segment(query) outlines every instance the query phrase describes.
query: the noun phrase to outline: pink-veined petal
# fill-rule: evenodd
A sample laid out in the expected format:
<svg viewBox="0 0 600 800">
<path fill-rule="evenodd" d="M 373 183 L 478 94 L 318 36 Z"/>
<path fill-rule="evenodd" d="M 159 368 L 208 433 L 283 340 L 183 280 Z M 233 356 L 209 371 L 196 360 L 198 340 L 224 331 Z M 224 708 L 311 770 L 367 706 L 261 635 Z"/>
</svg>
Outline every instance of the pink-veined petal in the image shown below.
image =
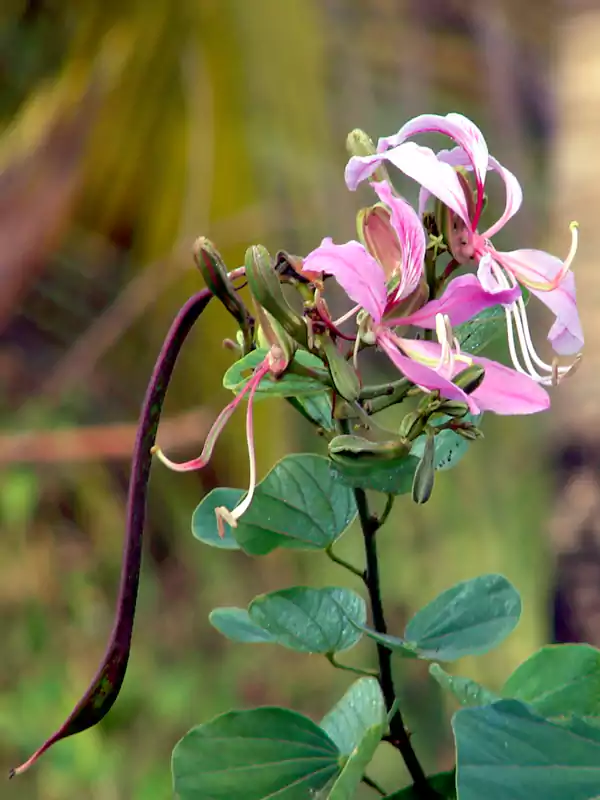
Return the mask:
<svg viewBox="0 0 600 800">
<path fill-rule="evenodd" d="M 489 155 L 487 169 L 497 172 L 503 181 L 505 188 L 505 209 L 500 218 L 481 235 L 486 238 L 490 238 L 503 228 L 506 223 L 515 215 L 522 205 L 523 193 L 519 182 L 515 175 L 507 169 L 493 157 Z M 467 169 L 472 168 L 469 157 L 461 146 L 450 150 L 442 150 L 437 153 L 438 159 L 453 166 L 463 167 Z M 425 207 L 429 196 L 424 193 L 419 199 L 420 206 Z"/>
<path fill-rule="evenodd" d="M 481 235 L 490 238 L 503 228 L 508 221 L 515 215 L 521 206 L 523 199 L 523 194 L 522 189 L 518 180 L 514 174 L 504 167 L 494 158 L 490 156 L 489 161 L 490 168 L 498 173 L 504 182 L 505 187 L 506 199 L 504 212 L 498 220 Z"/>
<path fill-rule="evenodd" d="M 463 115 L 456 113 L 450 113 L 444 117 L 436 114 L 427 114 L 418 116 L 408 122 L 393 136 L 380 139 L 378 143 L 378 152 L 382 152 L 391 147 L 395 147 L 414 135 L 430 132 L 437 132 L 449 136 L 464 150 L 474 170 L 478 186 L 482 186 L 485 180 L 485 175 L 488 168 L 488 148 L 482 133 L 476 125 Z"/>
<path fill-rule="evenodd" d="M 441 297 L 430 301 L 418 310 L 406 317 L 385 321 L 389 325 L 411 325 L 434 330 L 436 326 L 436 315 L 441 313 L 448 316 L 452 326 L 459 325 L 467 321 L 484 309 L 498 305 L 510 305 L 520 296 L 520 290 L 518 286 L 508 289 L 493 291 L 487 291 L 475 275 L 467 274 L 453 279 L 448 285 Z"/>
<path fill-rule="evenodd" d="M 473 397 L 481 409 L 503 415 L 536 413 L 548 409 L 550 405 L 550 398 L 546 391 L 530 377 L 499 363 L 483 357 L 474 356 L 473 361 L 486 369 L 483 382 L 473 393 Z"/>
<path fill-rule="evenodd" d="M 386 304 L 387 292 L 385 276 L 381 267 L 359 242 L 351 241 L 342 245 L 335 245 L 331 239 L 324 239 L 320 246 L 309 254 L 304 261 L 303 269 L 322 272 L 333 276 L 351 300 L 359 304 L 368 312 L 375 321 L 380 321 Z"/>
<path fill-rule="evenodd" d="M 547 252 L 535 249 L 521 249 L 516 251 L 494 253 L 496 260 L 523 285 L 532 291 L 549 292 L 557 286 L 563 279 L 560 274 L 564 269 L 564 262 Z"/>
<path fill-rule="evenodd" d="M 480 410 L 476 402 L 450 380 L 437 372 L 428 364 L 437 364 L 441 355 L 441 345 L 431 342 L 423 342 L 393 337 L 387 330 L 378 333 L 377 340 L 380 347 L 392 362 L 408 380 L 425 389 L 432 391 L 438 390 L 444 398 L 462 401 L 468 405 L 471 412 L 477 414 Z M 396 341 L 406 352 L 410 351 L 410 355 L 404 355 L 398 348 Z"/>
<path fill-rule="evenodd" d="M 556 289 L 549 292 L 533 290 L 530 291 L 555 314 L 556 319 L 548 334 L 548 339 L 556 353 L 562 355 L 570 355 L 577 354 L 582 348 L 585 341 L 576 303 L 575 284 L 575 278 L 572 272 L 569 272 Z"/>
<path fill-rule="evenodd" d="M 394 299 L 397 301 L 411 294 L 418 286 L 424 273 L 424 263 L 426 247 L 426 238 L 421 220 L 409 203 L 393 194 L 390 186 L 385 182 L 378 182 L 372 184 L 381 201 L 387 205 L 391 213 L 391 223 L 398 238 L 402 254 L 401 275 L 401 282 Z"/>
</svg>

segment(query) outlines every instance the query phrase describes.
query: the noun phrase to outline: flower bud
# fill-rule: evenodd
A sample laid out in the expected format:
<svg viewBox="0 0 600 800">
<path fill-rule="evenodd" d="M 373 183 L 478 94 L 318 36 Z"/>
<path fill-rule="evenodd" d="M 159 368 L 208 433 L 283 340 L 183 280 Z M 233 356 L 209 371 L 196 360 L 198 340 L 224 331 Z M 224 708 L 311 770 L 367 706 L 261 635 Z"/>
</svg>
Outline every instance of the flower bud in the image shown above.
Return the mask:
<svg viewBox="0 0 600 800">
<path fill-rule="evenodd" d="M 293 358 L 297 345 L 284 328 L 265 310 L 255 303 L 256 316 L 259 324 L 256 333 L 256 339 L 259 347 L 269 350 L 273 374 L 279 374 L 285 370 Z M 274 361 L 274 353 L 279 355 Z"/>
<path fill-rule="evenodd" d="M 390 214 L 385 207 L 379 203 L 369 208 L 363 209 L 357 214 L 357 231 L 360 240 L 373 257 L 377 260 L 382 267 L 388 282 L 394 275 L 399 273 L 402 262 L 402 253 L 398 239 L 390 221 Z"/>
<path fill-rule="evenodd" d="M 412 489 L 412 498 L 415 503 L 419 504 L 423 504 L 427 502 L 431 496 L 433 490 L 435 475 L 435 465 L 434 461 L 435 451 L 435 436 L 431 434 L 426 437 L 423 454 L 414 474 Z"/>
<path fill-rule="evenodd" d="M 360 382 L 357 374 L 353 366 L 343 355 L 338 349 L 334 342 L 327 336 L 324 336 L 319 339 L 319 345 L 323 352 L 324 358 L 327 364 L 334 385 L 336 390 L 342 398 L 351 403 L 358 399 L 360 391 Z"/>
<path fill-rule="evenodd" d="M 331 440 L 329 444 L 329 454 L 332 459 L 341 463 L 353 462 L 368 463 L 376 463 L 386 460 L 397 459 L 410 454 L 411 443 L 404 439 L 399 439 L 382 442 L 374 442 L 362 437 L 351 435 L 340 435 Z"/>
<path fill-rule="evenodd" d="M 425 425 L 425 421 L 419 412 L 408 412 L 400 423 L 399 432 L 400 436 L 409 440 L 412 441 L 423 432 Z"/>
<path fill-rule="evenodd" d="M 364 131 L 360 129 L 355 129 L 349 133 L 346 140 L 346 147 L 350 156 L 369 156 L 376 153 L 376 148 L 374 143 L 370 136 Z"/>
<path fill-rule="evenodd" d="M 483 432 L 473 424 L 467 422 L 452 427 L 452 430 L 463 438 L 472 441 L 483 438 L 484 436 Z"/>
<path fill-rule="evenodd" d="M 210 240 L 204 237 L 199 237 L 193 245 L 193 257 L 211 293 L 220 300 L 229 312 L 237 321 L 243 334 L 245 352 L 249 351 L 251 344 L 251 333 L 253 321 L 249 313 L 235 289 L 228 275 L 226 266 L 221 256 Z"/>
<path fill-rule="evenodd" d="M 467 404 L 460 401 L 448 400 L 441 404 L 437 410 L 438 411 L 445 414 L 450 417 L 457 418 L 462 418 L 469 412 L 469 408 Z"/>
<path fill-rule="evenodd" d="M 483 382 L 485 375 L 485 370 L 483 367 L 476 364 L 472 364 L 456 375 L 453 379 L 453 383 L 463 390 L 467 394 L 472 394 Z"/>
<path fill-rule="evenodd" d="M 263 307 L 285 330 L 294 340 L 306 347 L 308 338 L 306 324 L 300 315 L 296 313 L 287 301 L 283 293 L 279 277 L 272 264 L 268 251 L 261 244 L 248 248 L 245 259 L 246 275 L 251 293 L 259 305 Z"/>
</svg>

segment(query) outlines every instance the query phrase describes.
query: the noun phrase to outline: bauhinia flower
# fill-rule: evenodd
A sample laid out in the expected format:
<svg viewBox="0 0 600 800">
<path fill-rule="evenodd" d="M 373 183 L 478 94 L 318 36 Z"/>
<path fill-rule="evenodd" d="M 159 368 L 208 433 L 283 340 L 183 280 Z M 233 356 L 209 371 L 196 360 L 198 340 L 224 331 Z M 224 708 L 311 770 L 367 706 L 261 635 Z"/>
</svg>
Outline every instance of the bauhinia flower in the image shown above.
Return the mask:
<svg viewBox="0 0 600 800">
<path fill-rule="evenodd" d="M 501 414 L 524 414 L 537 412 L 549 407 L 549 397 L 542 387 L 529 377 L 491 360 L 462 353 L 452 333 L 452 326 L 464 322 L 483 309 L 499 303 L 511 304 L 519 294 L 519 287 L 514 287 L 488 292 L 474 275 L 465 275 L 452 280 L 441 297 L 430 301 L 408 315 L 393 318 L 399 302 L 417 289 L 423 276 L 426 243 L 424 230 L 418 215 L 404 200 L 393 196 L 387 183 L 374 183 L 374 189 L 389 208 L 392 227 L 398 239 L 398 251 L 402 256 L 392 276 L 360 242 L 352 241 L 339 246 L 327 239 L 304 260 L 304 268 L 311 274 L 323 272 L 333 276 L 349 297 L 365 311 L 360 324 L 361 337 L 368 343 L 378 345 L 405 377 L 425 391 L 438 391 L 446 398 L 465 402 L 473 414 L 486 410 Z M 475 364 L 485 369 L 483 383 L 471 394 L 466 393 L 452 381 L 458 373 Z M 400 324 L 435 329 L 439 342 L 420 341 L 399 336 L 394 329 Z"/>
<path fill-rule="evenodd" d="M 583 345 L 583 334 L 576 304 L 574 278 L 571 267 L 577 248 L 577 225 L 571 224 L 571 248 L 564 261 L 541 250 L 524 249 L 507 252 L 497 251 L 490 240 L 520 208 L 524 196 L 515 176 L 490 155 L 483 134 L 471 121 L 458 113 L 445 116 L 421 115 L 406 123 L 396 135 L 381 139 L 375 155 L 351 157 L 346 169 L 346 180 L 350 189 L 355 189 L 360 182 L 371 175 L 384 160 L 389 162 L 422 186 L 418 211 L 423 211 L 429 195 L 433 195 L 447 208 L 446 234 L 452 255 L 458 264 L 473 263 L 478 264 L 478 276 L 483 286 L 490 292 L 520 285 L 525 287 L 551 310 L 556 318 L 547 336 L 555 352 L 562 356 L 578 353 Z M 543 362 L 533 346 L 523 299 L 519 297 L 513 304 L 505 308 L 511 356 L 516 369 L 547 385 L 566 375 L 574 365 L 561 367 Z M 488 170 L 496 171 L 505 183 L 506 201 L 504 212 L 498 220 L 480 234 L 478 228 L 484 203 L 484 185 Z M 443 133 L 453 139 L 457 147 L 435 153 L 430 149 L 405 140 L 415 135 L 427 132 Z M 466 171 L 474 173 L 475 186 L 473 190 L 466 176 Z M 520 356 L 516 349 L 515 334 L 519 344 Z"/>
<path fill-rule="evenodd" d="M 158 446 L 153 447 L 152 451 L 160 461 L 172 470 L 179 472 L 186 472 L 204 468 L 209 462 L 218 438 L 236 409 L 247 395 L 246 436 L 249 458 L 249 487 L 246 494 L 234 509 L 219 507 L 215 509 L 219 536 L 224 537 L 224 522 L 235 528 L 239 519 L 248 509 L 252 501 L 256 486 L 256 461 L 254 441 L 253 410 L 254 397 L 260 383 L 268 375 L 278 376 L 284 371 L 288 363 L 281 348 L 272 346 L 264 360 L 257 366 L 252 375 L 241 391 L 235 397 L 220 413 L 208 433 L 201 454 L 197 458 L 184 462 L 175 462 L 166 456 Z"/>
</svg>

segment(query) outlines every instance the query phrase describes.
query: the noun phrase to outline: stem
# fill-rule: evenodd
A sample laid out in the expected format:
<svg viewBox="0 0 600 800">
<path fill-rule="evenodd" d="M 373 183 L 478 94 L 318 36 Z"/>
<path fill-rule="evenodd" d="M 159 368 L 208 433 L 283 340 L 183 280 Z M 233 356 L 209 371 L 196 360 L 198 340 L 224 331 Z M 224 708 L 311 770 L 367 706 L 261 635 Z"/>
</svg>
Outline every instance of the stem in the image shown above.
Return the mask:
<svg viewBox="0 0 600 800">
<path fill-rule="evenodd" d="M 387 796 L 387 792 L 375 781 L 366 775 L 364 775 L 362 779 L 362 783 L 376 791 L 379 795 L 383 797 Z"/>
<path fill-rule="evenodd" d="M 365 489 L 355 488 L 354 494 L 358 510 L 358 514 L 364 540 L 367 569 L 365 581 L 371 606 L 374 627 L 377 632 L 387 634 L 387 628 L 380 589 L 379 564 L 376 543 L 376 534 L 380 526 L 379 520 L 370 513 Z M 401 753 L 413 783 L 415 791 L 419 797 L 432 799 L 438 796 L 430 787 L 423 769 L 412 746 L 400 709 L 397 706 L 395 712 L 391 717 L 389 725 L 390 729 L 389 741 Z M 392 653 L 389 649 L 378 643 L 377 648 L 379 667 L 379 681 L 388 711 L 394 708 L 396 701 L 396 695 L 393 680 L 391 662 Z"/>
<path fill-rule="evenodd" d="M 327 556 L 329 557 L 331 561 L 344 568 L 352 573 L 356 576 L 363 580 L 365 579 L 365 573 L 359 569 L 349 562 L 341 558 L 334 553 L 331 544 L 325 551 Z"/>
<path fill-rule="evenodd" d="M 378 676 L 377 672 L 362 669 L 343 664 L 337 661 L 334 653 L 329 653 L 325 655 L 330 664 L 337 669 L 354 673 L 355 674 L 367 677 L 373 677 L 377 678 Z"/>
<path fill-rule="evenodd" d="M 392 510 L 394 503 L 395 499 L 395 495 L 389 494 L 387 498 L 386 504 L 381 514 L 378 518 L 378 526 L 379 528 L 383 526 L 387 520 Z"/>
</svg>

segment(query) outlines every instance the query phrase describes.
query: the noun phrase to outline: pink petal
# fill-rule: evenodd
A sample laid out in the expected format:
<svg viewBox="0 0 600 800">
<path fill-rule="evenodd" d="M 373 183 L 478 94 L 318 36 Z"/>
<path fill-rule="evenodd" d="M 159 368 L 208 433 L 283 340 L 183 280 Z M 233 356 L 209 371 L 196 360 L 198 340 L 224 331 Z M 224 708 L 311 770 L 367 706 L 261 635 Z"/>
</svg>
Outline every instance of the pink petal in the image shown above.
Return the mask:
<svg viewBox="0 0 600 800">
<path fill-rule="evenodd" d="M 489 155 L 488 162 L 488 170 L 496 171 L 502 179 L 505 185 L 506 198 L 504 211 L 501 217 L 482 235 L 486 238 L 490 238 L 503 228 L 506 223 L 516 214 L 522 204 L 523 196 L 521 187 L 516 177 L 493 157 Z M 453 166 L 460 166 L 468 169 L 472 167 L 469 157 L 460 146 L 451 150 L 442 150 L 437 153 L 438 159 Z M 428 196 L 424 194 L 419 199 L 420 206 L 426 204 Z"/>
<path fill-rule="evenodd" d="M 389 325 L 412 325 L 435 330 L 435 320 L 436 314 L 441 313 L 449 317 L 451 325 L 456 326 L 465 322 L 484 309 L 498 305 L 510 305 L 520 296 L 520 290 L 518 286 L 508 289 L 493 291 L 487 291 L 475 275 L 467 274 L 453 279 L 449 284 L 441 297 L 430 301 L 420 309 L 404 318 L 385 321 Z"/>
<path fill-rule="evenodd" d="M 391 213 L 391 223 L 397 235 L 402 252 L 401 283 L 393 299 L 397 301 L 411 294 L 418 287 L 424 272 L 424 263 L 426 247 L 426 238 L 421 220 L 410 204 L 403 199 L 393 195 L 391 188 L 386 182 L 375 182 L 373 187 L 379 197 L 388 207 Z"/>
<path fill-rule="evenodd" d="M 556 353 L 562 355 L 572 355 L 580 352 L 584 343 L 584 337 L 576 303 L 575 286 L 575 279 L 572 271 L 568 273 L 557 288 L 548 292 L 531 290 L 534 295 L 542 302 L 556 315 L 556 319 L 548 334 L 548 339 Z"/>
<path fill-rule="evenodd" d="M 522 190 L 519 182 L 512 172 L 504 167 L 494 158 L 490 156 L 489 161 L 490 168 L 499 173 L 505 185 L 506 197 L 505 209 L 499 220 L 495 223 L 483 234 L 486 238 L 490 238 L 503 228 L 506 223 L 516 214 L 522 204 L 523 196 Z"/>
<path fill-rule="evenodd" d="M 496 260 L 510 273 L 515 277 L 517 281 L 531 290 L 537 290 L 548 293 L 553 288 L 552 284 L 563 269 L 565 263 L 558 258 L 544 251 L 533 249 L 522 249 L 508 252 L 494 252 Z"/>
<path fill-rule="evenodd" d="M 383 159 L 380 155 L 375 154 L 370 156 L 355 156 L 351 157 L 345 169 L 345 181 L 347 186 L 350 190 L 354 191 L 361 182 L 369 177 L 377 168 L 382 163 Z"/>
<path fill-rule="evenodd" d="M 474 362 L 484 367 L 485 371 L 485 376 L 481 386 L 473 392 L 473 397 L 481 409 L 503 415 L 536 413 L 548 409 L 550 405 L 550 399 L 546 391 L 530 377 L 489 359 L 481 357 L 473 357 Z"/>
<path fill-rule="evenodd" d="M 420 115 L 409 121 L 393 136 L 380 139 L 378 145 L 378 152 L 382 152 L 391 147 L 395 147 L 413 135 L 430 132 L 438 132 L 446 135 L 453 139 L 465 152 L 474 170 L 478 186 L 482 186 L 485 180 L 485 175 L 488 168 L 488 148 L 482 133 L 470 120 L 460 114 L 451 113 L 446 116 L 431 114 Z"/>
<path fill-rule="evenodd" d="M 368 253 L 360 243 L 352 241 L 342 245 L 335 245 L 331 239 L 324 239 L 320 246 L 309 254 L 304 261 L 303 270 L 322 272 L 333 276 L 349 297 L 355 302 L 359 304 L 378 322 L 381 318 L 386 304 L 387 294 L 385 277 L 382 269 L 375 259 Z"/>
<path fill-rule="evenodd" d="M 442 396 L 448 399 L 458 400 L 467 404 L 472 413 L 477 414 L 480 410 L 475 400 L 448 379 L 424 363 L 400 352 L 395 342 L 396 340 L 408 353 L 409 349 L 411 354 L 434 364 L 438 362 L 441 354 L 441 346 L 436 343 L 394 338 L 386 331 L 381 331 L 378 335 L 377 341 L 381 348 L 405 377 L 413 383 L 430 391 L 439 390 Z"/>
</svg>

